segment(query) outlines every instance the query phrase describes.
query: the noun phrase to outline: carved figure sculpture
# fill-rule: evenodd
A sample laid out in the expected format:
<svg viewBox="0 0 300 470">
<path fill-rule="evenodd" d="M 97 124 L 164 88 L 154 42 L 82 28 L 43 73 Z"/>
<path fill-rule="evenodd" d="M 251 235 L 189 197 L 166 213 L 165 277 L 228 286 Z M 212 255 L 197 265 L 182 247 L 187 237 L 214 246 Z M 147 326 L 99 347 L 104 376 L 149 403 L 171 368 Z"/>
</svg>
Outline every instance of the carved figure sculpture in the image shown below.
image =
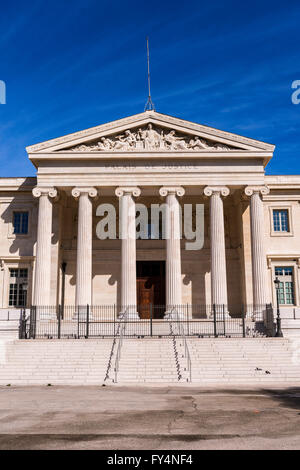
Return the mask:
<svg viewBox="0 0 300 470">
<path fill-rule="evenodd" d="M 169 130 L 165 130 L 161 128 L 154 129 L 152 123 L 148 123 L 147 127 L 131 130 L 126 130 L 122 135 L 113 135 L 109 137 L 101 137 L 98 142 L 85 145 L 78 145 L 69 150 L 82 152 L 105 151 L 162 151 L 166 150 L 177 151 L 183 151 L 190 150 L 195 151 L 204 149 L 212 151 L 217 150 L 229 150 L 232 148 L 224 144 L 211 141 L 195 136 L 192 138 L 182 135 L 177 135 L 177 131 L 173 129 Z"/>
<path fill-rule="evenodd" d="M 176 131 L 172 130 L 164 137 L 166 143 L 170 145 L 170 149 L 173 150 L 185 150 L 187 149 L 187 145 L 184 139 L 185 138 L 175 136 L 175 132 Z"/>
</svg>

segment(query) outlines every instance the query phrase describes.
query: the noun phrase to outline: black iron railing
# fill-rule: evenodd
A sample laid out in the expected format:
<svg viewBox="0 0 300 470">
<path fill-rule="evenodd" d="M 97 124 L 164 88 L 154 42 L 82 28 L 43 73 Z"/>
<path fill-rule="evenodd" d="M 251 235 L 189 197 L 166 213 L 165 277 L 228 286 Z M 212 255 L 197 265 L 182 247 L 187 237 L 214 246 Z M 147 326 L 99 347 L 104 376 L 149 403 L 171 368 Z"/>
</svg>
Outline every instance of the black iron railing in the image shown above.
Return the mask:
<svg viewBox="0 0 300 470">
<path fill-rule="evenodd" d="M 31 306 L 29 318 L 21 319 L 20 324 L 20 335 L 24 338 L 58 339 L 115 337 L 119 336 L 121 317 L 122 313 L 126 312 L 126 330 L 123 337 L 171 337 L 170 324 L 172 316 L 166 314 L 174 309 L 178 315 L 176 323 L 179 322 L 178 335 L 183 331 L 187 337 L 248 337 L 261 335 L 274 336 L 274 318 L 272 305 L 236 307 L 228 307 L 224 305 L 200 305 L 188 304 L 169 307 L 151 304 L 131 306 L 115 305 L 79 306 L 64 306 L 63 310 L 60 306 Z"/>
</svg>

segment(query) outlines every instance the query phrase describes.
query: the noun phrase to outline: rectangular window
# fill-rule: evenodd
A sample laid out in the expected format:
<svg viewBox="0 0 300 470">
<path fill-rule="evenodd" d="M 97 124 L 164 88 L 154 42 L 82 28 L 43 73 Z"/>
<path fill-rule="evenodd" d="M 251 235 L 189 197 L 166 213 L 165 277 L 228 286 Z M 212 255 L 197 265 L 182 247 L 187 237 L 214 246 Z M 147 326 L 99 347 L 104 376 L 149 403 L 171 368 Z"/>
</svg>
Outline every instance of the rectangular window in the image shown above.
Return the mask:
<svg viewBox="0 0 300 470">
<path fill-rule="evenodd" d="M 274 232 L 288 232 L 290 231 L 289 224 L 289 217 L 288 210 L 286 209 L 274 209 L 273 212 L 273 224 Z"/>
<path fill-rule="evenodd" d="M 294 305 L 294 288 L 293 271 L 293 267 L 275 267 L 275 275 L 280 282 L 278 290 L 279 304 L 284 305 Z"/>
<path fill-rule="evenodd" d="M 13 233 L 16 234 L 28 234 L 28 212 L 14 212 L 13 215 Z"/>
<path fill-rule="evenodd" d="M 28 269 L 24 268 L 13 268 L 9 270 L 10 274 L 9 297 L 9 306 L 16 307 L 26 307 L 27 301 L 28 272 Z"/>
</svg>

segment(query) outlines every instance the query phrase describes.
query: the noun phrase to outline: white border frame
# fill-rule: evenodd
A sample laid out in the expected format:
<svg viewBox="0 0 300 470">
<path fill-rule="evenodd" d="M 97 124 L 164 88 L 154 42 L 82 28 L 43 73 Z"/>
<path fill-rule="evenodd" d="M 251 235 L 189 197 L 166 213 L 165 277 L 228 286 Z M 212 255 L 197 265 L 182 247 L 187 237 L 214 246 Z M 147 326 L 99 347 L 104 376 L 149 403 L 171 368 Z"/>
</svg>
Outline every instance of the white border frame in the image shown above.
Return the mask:
<svg viewBox="0 0 300 470">
<path fill-rule="evenodd" d="M 292 207 L 294 207 L 290 204 L 282 203 L 273 203 L 268 206 L 269 210 L 270 230 L 270 236 L 273 237 L 293 237 L 294 235 L 293 220 L 293 212 Z M 273 215 L 273 211 L 277 209 L 278 210 L 288 210 L 288 214 L 289 232 L 280 232 L 274 231 Z"/>
<path fill-rule="evenodd" d="M 21 204 L 19 203 L 15 205 L 11 204 L 8 208 L 10 217 L 8 225 L 8 231 L 7 238 L 15 240 L 16 239 L 27 238 L 31 238 L 32 236 L 32 204 L 30 207 L 28 203 Z M 13 230 L 14 230 L 13 221 L 13 216 L 14 212 L 28 212 L 28 230 L 27 234 L 15 234 Z"/>
<path fill-rule="evenodd" d="M 28 269 L 28 288 L 27 295 L 26 308 L 30 307 L 31 303 L 33 284 L 33 259 L 25 259 L 11 260 L 2 258 L 2 276 L 3 286 L 1 294 L 2 294 L 2 308 L 11 309 L 20 309 L 20 307 L 9 306 L 9 286 L 10 282 L 9 269 L 13 268 L 18 269 Z"/>
<path fill-rule="evenodd" d="M 299 272 L 298 272 L 300 265 L 300 257 L 296 260 L 292 256 L 288 258 L 284 259 L 285 258 L 278 256 L 277 258 L 276 256 L 272 257 L 268 257 L 268 262 L 271 273 L 271 281 L 272 285 L 271 287 L 272 297 L 272 301 L 273 305 L 277 305 L 276 289 L 275 286 L 274 281 L 276 277 L 275 274 L 275 267 L 291 267 L 293 270 L 294 294 L 294 298 L 295 304 L 281 304 L 279 308 L 291 308 L 299 306 L 300 299 L 299 296 Z"/>
</svg>

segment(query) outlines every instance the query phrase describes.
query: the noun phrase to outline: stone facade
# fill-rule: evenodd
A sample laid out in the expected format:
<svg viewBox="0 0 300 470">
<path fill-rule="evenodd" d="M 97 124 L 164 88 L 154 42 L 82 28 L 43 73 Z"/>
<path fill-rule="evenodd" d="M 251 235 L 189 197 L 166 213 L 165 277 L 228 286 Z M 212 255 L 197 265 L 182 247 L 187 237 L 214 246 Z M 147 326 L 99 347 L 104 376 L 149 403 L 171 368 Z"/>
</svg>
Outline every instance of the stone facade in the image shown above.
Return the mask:
<svg viewBox="0 0 300 470">
<path fill-rule="evenodd" d="M 133 316 L 138 313 L 136 293 L 136 261 L 166 261 L 166 309 L 175 304 L 201 304 L 222 303 L 238 310 L 245 304 L 277 303 L 274 285 L 275 267 L 291 267 L 293 275 L 293 302 L 283 308 L 291 309 L 300 307 L 300 203 L 300 176 L 267 176 L 264 169 L 273 155 L 275 146 L 150 111 L 26 148 L 28 155 L 37 170 L 36 178 L 0 178 L 0 308 L 4 310 L 15 308 L 10 304 L 11 269 L 28 269 L 27 306 L 45 304 L 56 305 L 64 300 L 66 305 L 92 304 L 96 305 L 131 304 Z M 96 235 L 96 227 L 101 217 L 96 215 L 98 204 L 111 204 L 115 207 L 118 225 L 121 218 L 124 227 L 129 226 L 136 204 L 142 203 L 148 206 L 164 203 L 172 207 L 169 224 L 172 236 L 167 240 L 155 239 L 135 240 L 131 237 L 101 240 Z M 198 250 L 187 250 L 187 240 L 177 236 L 180 225 L 180 208 L 185 204 L 204 204 L 204 246 Z M 15 212 L 28 212 L 28 233 L 14 234 L 13 221 Z M 287 210 L 289 228 L 286 232 L 274 230 L 273 210 Z M 65 262 L 65 279 L 63 292 L 63 264 Z"/>
</svg>

